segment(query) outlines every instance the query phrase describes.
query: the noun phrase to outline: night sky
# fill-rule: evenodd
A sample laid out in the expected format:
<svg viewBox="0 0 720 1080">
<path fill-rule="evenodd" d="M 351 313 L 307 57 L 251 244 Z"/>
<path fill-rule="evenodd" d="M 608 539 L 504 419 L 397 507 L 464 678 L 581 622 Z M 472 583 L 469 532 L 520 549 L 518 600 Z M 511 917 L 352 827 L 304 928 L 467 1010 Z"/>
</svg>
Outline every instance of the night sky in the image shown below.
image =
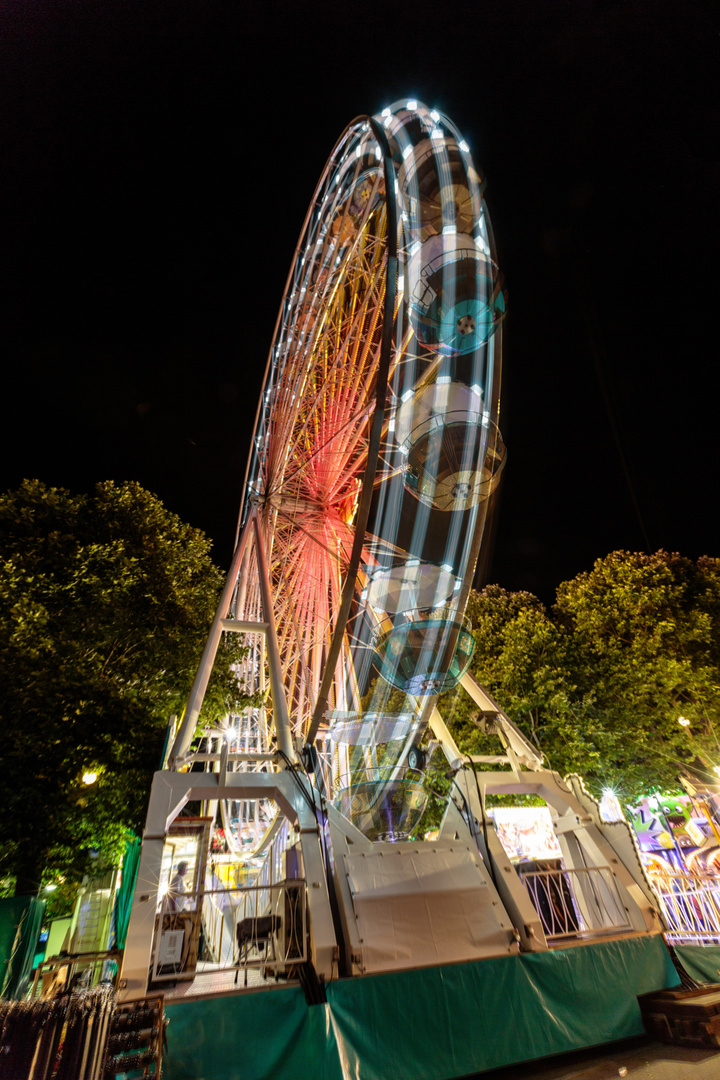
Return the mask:
<svg viewBox="0 0 720 1080">
<path fill-rule="evenodd" d="M 248 3 L 213 0 L 3 0 L 0 51 L 2 345 L 3 403 L 0 491 L 28 476 L 80 492 L 105 479 L 136 479 L 214 539 L 214 558 L 225 567 L 229 561 L 263 369 L 297 236 L 324 161 L 349 120 L 411 95 L 447 113 L 459 127 L 488 180 L 487 197 L 509 295 L 501 426 L 509 454 L 489 580 L 552 600 L 556 586 L 617 547 L 720 555 L 716 526 L 719 477 L 717 301 L 717 28 L 710 2 L 523 0 Z"/>
</svg>

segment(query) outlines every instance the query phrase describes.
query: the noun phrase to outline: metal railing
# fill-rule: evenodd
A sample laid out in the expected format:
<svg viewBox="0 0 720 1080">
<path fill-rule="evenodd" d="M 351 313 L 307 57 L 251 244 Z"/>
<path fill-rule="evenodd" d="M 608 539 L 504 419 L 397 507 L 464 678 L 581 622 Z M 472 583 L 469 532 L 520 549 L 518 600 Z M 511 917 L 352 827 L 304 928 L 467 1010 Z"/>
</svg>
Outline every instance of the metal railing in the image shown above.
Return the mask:
<svg viewBox="0 0 720 1080">
<path fill-rule="evenodd" d="M 36 968 L 29 996 L 32 1000 L 39 995 L 40 998 L 52 997 L 68 992 L 72 989 L 88 990 L 101 984 L 114 985 L 117 979 L 118 969 L 122 954 L 121 950 L 112 949 L 89 953 L 69 953 L 45 958 Z"/>
<path fill-rule="evenodd" d="M 520 875 L 541 921 L 548 943 L 580 936 L 584 938 L 632 930 L 628 914 L 622 902 L 614 874 L 609 867 L 599 867 L 523 872 L 520 865 Z"/>
<path fill-rule="evenodd" d="M 653 873 L 649 876 L 661 906 L 668 928 L 665 937 L 670 944 L 720 944 L 720 878 L 702 877 L 685 873 L 668 872 L 660 874 Z"/>
<path fill-rule="evenodd" d="M 274 976 L 290 977 L 294 966 L 307 961 L 307 917 L 306 884 L 303 878 L 243 887 L 213 889 L 183 894 L 178 911 L 178 899 L 164 899 L 156 927 L 151 969 L 151 982 L 160 983 L 194 976 L 201 973 L 253 969 L 264 969 Z M 197 947 L 201 919 L 206 951 L 212 960 L 200 966 L 191 950 Z"/>
<path fill-rule="evenodd" d="M 258 876 L 257 885 L 273 884 L 283 880 L 283 861 L 288 844 L 289 826 L 289 821 L 285 820 L 279 830 L 268 851 Z"/>
</svg>

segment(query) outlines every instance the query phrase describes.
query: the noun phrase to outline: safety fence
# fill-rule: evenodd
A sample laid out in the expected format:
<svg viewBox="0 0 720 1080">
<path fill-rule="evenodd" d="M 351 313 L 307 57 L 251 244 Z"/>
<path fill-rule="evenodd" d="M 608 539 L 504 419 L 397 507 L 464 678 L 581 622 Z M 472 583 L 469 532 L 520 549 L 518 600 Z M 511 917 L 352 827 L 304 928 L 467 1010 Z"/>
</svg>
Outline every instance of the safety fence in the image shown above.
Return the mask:
<svg viewBox="0 0 720 1080">
<path fill-rule="evenodd" d="M 307 919 L 306 884 L 303 878 L 272 883 L 268 882 L 245 887 L 213 889 L 184 894 L 181 899 L 165 897 L 158 918 L 152 957 L 151 982 L 160 984 L 194 976 L 201 972 L 234 971 L 244 971 L 247 986 L 247 969 L 263 969 L 266 976 L 293 978 L 293 968 L 307 960 Z M 202 928 L 202 946 L 198 943 Z"/>
<path fill-rule="evenodd" d="M 665 939 L 672 944 L 720 944 L 720 880 L 716 877 L 704 877 L 679 872 L 651 873 L 650 879 L 659 900 L 668 928 Z"/>
<path fill-rule="evenodd" d="M 520 865 L 521 877 L 541 921 L 548 942 L 553 943 L 582 935 L 584 938 L 631 930 L 628 914 L 622 902 L 614 874 L 609 867 L 600 867 L 523 872 Z"/>
</svg>

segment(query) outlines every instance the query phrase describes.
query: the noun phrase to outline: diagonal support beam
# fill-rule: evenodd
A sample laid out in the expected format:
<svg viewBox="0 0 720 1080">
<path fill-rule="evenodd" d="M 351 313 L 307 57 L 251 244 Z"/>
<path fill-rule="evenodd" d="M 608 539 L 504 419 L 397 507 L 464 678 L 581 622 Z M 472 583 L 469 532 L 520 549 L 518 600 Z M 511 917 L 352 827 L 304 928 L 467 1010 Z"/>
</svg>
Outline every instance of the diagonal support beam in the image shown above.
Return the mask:
<svg viewBox="0 0 720 1080">
<path fill-rule="evenodd" d="M 229 611 L 240 568 L 250 533 L 250 521 L 243 530 L 233 556 L 230 568 L 191 690 L 168 760 L 169 767 L 173 768 L 173 761 L 186 753 L 194 737 L 200 712 L 223 630 L 223 623 Z"/>
<path fill-rule="evenodd" d="M 269 576 L 264 545 L 257 513 L 254 509 L 251 518 L 255 534 L 257 564 L 263 611 L 268 625 L 266 640 L 275 726 L 278 748 L 291 762 L 296 760 L 292 739 L 292 732 L 283 683 L 282 668 L 274 618 Z"/>
<path fill-rule="evenodd" d="M 534 771 L 543 770 L 543 755 L 526 737 L 490 696 L 469 670 L 460 680 L 462 686 L 482 712 L 493 717 L 502 741 L 515 771 L 520 767 Z"/>
</svg>

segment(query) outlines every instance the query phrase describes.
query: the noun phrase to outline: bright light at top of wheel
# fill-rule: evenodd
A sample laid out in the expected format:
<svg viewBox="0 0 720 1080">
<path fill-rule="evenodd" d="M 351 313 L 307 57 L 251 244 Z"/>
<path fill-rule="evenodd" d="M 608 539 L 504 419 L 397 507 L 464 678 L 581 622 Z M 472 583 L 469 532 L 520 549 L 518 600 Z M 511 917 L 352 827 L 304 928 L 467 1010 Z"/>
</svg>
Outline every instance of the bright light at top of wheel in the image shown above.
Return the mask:
<svg viewBox="0 0 720 1080">
<path fill-rule="evenodd" d="M 438 123 L 440 119 L 440 114 L 435 110 L 431 110 L 430 115 L 432 119 L 435 123 Z"/>
<path fill-rule="evenodd" d="M 391 115 L 391 110 L 388 106 L 382 110 L 381 116 L 386 117 L 390 117 Z"/>
<path fill-rule="evenodd" d="M 469 152 L 469 147 L 465 140 L 461 140 L 458 145 L 461 150 L 465 152 Z"/>
<path fill-rule="evenodd" d="M 407 106 L 406 106 L 408 110 L 413 111 L 417 110 L 418 105 L 417 100 L 413 99 L 407 101 Z"/>
</svg>

